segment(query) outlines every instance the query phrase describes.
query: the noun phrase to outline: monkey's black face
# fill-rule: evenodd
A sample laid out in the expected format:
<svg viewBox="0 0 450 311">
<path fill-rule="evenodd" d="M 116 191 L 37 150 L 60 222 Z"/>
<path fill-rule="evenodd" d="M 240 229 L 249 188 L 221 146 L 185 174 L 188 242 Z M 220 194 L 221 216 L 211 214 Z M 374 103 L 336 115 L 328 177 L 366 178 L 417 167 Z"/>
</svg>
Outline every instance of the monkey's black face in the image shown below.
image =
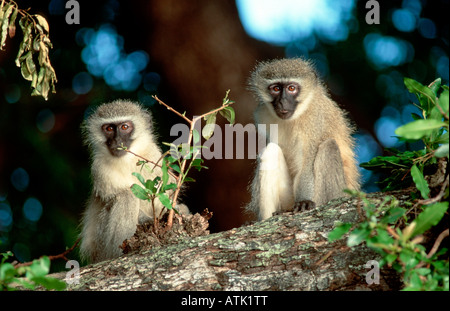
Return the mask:
<svg viewBox="0 0 450 311">
<path fill-rule="evenodd" d="M 134 126 L 133 122 L 129 121 L 122 122 L 112 123 L 102 125 L 102 131 L 106 139 L 105 143 L 110 151 L 111 155 L 118 157 L 124 156 L 127 152 L 118 148 L 124 147 L 129 148 L 133 140 L 131 137 L 134 130 Z"/>
<path fill-rule="evenodd" d="M 294 113 L 298 104 L 297 98 L 300 93 L 300 84 L 293 82 L 284 83 L 278 82 L 270 85 L 268 89 L 271 96 L 272 96 L 273 100 L 271 103 L 277 116 L 282 119 L 289 119 Z"/>
</svg>

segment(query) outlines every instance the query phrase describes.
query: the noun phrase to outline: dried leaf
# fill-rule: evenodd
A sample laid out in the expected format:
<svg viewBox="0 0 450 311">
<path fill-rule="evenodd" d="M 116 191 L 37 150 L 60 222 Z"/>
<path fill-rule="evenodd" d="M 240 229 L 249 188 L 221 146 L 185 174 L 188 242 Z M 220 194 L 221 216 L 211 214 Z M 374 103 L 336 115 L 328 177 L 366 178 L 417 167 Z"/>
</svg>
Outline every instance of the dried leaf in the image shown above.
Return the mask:
<svg viewBox="0 0 450 311">
<path fill-rule="evenodd" d="M 14 6 L 11 4 L 7 4 L 2 10 L 3 15 L 0 19 L 0 23 L 1 27 L 0 32 L 0 50 L 3 50 L 3 45 L 4 47 L 5 43 L 7 37 L 9 25 L 9 17 L 11 14 L 13 10 Z"/>
<path fill-rule="evenodd" d="M 42 16 L 38 14 L 35 14 L 34 16 L 37 20 L 39 25 L 42 26 L 42 27 L 45 31 L 47 34 L 49 31 L 49 26 L 47 20 Z"/>
<path fill-rule="evenodd" d="M 8 31 L 9 33 L 10 38 L 14 38 L 16 29 L 15 22 L 18 12 L 18 8 L 16 6 L 15 9 L 10 19 L 10 23 Z"/>
</svg>

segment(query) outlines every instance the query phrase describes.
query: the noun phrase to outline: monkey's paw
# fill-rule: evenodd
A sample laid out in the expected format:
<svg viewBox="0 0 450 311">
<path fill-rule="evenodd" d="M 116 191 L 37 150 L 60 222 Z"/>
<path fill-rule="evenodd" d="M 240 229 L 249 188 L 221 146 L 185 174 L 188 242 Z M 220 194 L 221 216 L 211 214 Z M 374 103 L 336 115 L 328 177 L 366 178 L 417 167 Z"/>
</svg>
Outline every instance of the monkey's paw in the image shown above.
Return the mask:
<svg viewBox="0 0 450 311">
<path fill-rule="evenodd" d="M 297 212 L 305 212 L 303 211 L 314 209 L 316 206 L 315 202 L 314 202 L 310 200 L 301 200 L 303 201 L 296 202 L 293 209 L 294 213 Z"/>
</svg>

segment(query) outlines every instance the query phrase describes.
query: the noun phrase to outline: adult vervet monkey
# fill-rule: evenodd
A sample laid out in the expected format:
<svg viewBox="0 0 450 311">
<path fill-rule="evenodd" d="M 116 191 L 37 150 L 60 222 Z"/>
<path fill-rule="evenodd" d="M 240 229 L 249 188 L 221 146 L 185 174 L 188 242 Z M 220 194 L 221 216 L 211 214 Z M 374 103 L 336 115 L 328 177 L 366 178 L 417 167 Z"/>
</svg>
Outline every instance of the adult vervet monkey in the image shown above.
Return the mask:
<svg viewBox="0 0 450 311">
<path fill-rule="evenodd" d="M 352 129 L 344 113 L 329 96 L 327 91 L 310 62 L 300 59 L 282 59 L 260 63 L 251 75 L 249 82 L 250 89 L 254 92 L 258 105 L 254 113 L 255 124 L 265 124 L 268 129 L 270 124 L 278 124 L 278 136 L 271 138 L 270 131 L 266 132 L 268 145 L 259 158 L 257 167 L 251 187 L 252 201 L 246 208 L 258 214 L 260 220 L 271 217 L 274 212 L 309 209 L 344 195 L 343 188 L 359 189 L 359 173 L 353 149 Z"/>
<path fill-rule="evenodd" d="M 82 258 L 86 259 L 91 262 L 96 262 L 120 256 L 123 251 L 118 247 L 135 233 L 137 224 L 153 217 L 153 209 L 150 202 L 141 200 L 134 196 L 130 189 L 131 185 L 139 182 L 132 174 L 140 169 L 135 165 L 139 159 L 134 155 L 119 148 L 124 147 L 149 160 L 156 162 L 161 158 L 161 151 L 152 132 L 152 119 L 150 113 L 138 104 L 124 100 L 117 100 L 113 102 L 101 105 L 82 125 L 85 142 L 89 147 L 91 154 L 91 170 L 93 186 L 92 192 L 82 219 L 82 226 L 80 251 Z M 162 175 L 160 167 L 155 167 L 152 171 L 144 169 L 140 172 L 145 179 L 153 179 Z M 164 206 L 158 200 L 154 200 L 157 217 Z M 184 204 L 178 204 L 177 209 L 183 214 L 188 214 L 189 210 Z"/>
</svg>

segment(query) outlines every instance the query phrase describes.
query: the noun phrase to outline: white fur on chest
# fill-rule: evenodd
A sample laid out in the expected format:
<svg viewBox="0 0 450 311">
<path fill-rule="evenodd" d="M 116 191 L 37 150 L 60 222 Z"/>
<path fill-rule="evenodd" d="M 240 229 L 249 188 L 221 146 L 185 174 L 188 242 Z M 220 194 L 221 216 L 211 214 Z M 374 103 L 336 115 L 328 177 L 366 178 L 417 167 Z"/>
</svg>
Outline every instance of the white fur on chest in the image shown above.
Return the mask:
<svg viewBox="0 0 450 311">
<path fill-rule="evenodd" d="M 122 190 L 129 189 L 133 183 L 137 183 L 137 179 L 132 174 L 132 172 L 136 171 L 136 165 L 137 160 L 136 157 L 130 154 L 127 154 L 121 158 L 109 156 L 103 158 L 102 165 L 96 166 L 94 162 L 93 167 L 98 167 L 99 169 L 93 171 L 94 179 L 95 183 L 94 188 L 100 190 L 101 193 L 108 195 L 113 195 Z"/>
</svg>

